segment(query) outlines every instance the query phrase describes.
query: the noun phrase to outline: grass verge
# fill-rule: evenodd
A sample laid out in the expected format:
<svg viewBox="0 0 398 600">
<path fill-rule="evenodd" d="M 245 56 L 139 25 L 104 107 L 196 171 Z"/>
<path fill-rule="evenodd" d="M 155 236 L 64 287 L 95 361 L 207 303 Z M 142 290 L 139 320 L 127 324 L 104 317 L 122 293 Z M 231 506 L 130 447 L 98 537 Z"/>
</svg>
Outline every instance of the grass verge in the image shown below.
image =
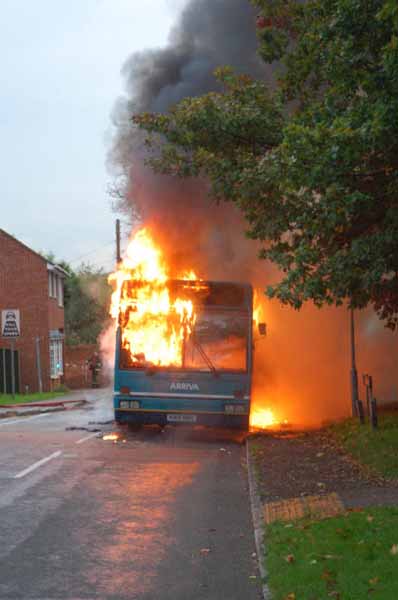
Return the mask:
<svg viewBox="0 0 398 600">
<path fill-rule="evenodd" d="M 349 512 L 341 516 L 319 521 L 305 519 L 290 523 L 276 522 L 266 527 L 266 564 L 273 600 L 363 600 L 370 597 L 376 600 L 398 600 L 398 507 L 388 507 Z"/>
<path fill-rule="evenodd" d="M 66 392 L 62 391 L 57 392 L 49 392 L 29 394 L 24 395 L 22 394 L 16 394 L 14 399 L 11 395 L 0 395 L 0 406 L 3 405 L 19 404 L 24 403 L 36 402 L 44 400 L 48 400 L 62 396 L 64 396 Z"/>
<path fill-rule="evenodd" d="M 255 440 L 250 442 L 249 447 L 249 452 L 252 459 L 253 471 L 256 482 L 259 486 L 263 481 L 263 474 L 259 466 L 259 461 L 262 455 L 263 451 L 261 446 Z"/>
<path fill-rule="evenodd" d="M 394 414 L 390 415 L 380 415 L 379 420 L 379 428 L 374 432 L 368 424 L 362 425 L 355 419 L 350 419 L 340 423 L 332 425 L 329 429 L 335 439 L 342 448 L 367 467 L 388 478 L 398 478 L 398 415 Z"/>
</svg>

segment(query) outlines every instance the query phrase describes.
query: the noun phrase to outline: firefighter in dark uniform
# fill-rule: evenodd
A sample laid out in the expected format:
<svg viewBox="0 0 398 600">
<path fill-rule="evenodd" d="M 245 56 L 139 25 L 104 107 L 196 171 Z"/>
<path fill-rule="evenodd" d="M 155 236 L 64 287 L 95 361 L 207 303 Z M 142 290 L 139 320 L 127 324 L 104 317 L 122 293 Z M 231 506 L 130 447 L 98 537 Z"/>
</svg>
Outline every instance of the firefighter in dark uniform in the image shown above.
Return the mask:
<svg viewBox="0 0 398 600">
<path fill-rule="evenodd" d="M 88 363 L 88 367 L 91 372 L 92 378 L 92 382 L 91 384 L 93 388 L 95 388 L 99 387 L 98 376 L 99 373 L 102 365 L 99 356 L 98 352 L 94 352 L 93 356 L 89 359 Z"/>
</svg>

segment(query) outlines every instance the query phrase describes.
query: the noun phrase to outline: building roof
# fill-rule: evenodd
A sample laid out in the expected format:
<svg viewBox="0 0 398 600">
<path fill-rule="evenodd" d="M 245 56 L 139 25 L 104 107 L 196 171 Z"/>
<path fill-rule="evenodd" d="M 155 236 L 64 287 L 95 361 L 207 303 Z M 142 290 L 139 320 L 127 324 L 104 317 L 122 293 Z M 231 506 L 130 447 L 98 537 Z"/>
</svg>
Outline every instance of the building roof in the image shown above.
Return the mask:
<svg viewBox="0 0 398 600">
<path fill-rule="evenodd" d="M 60 266 L 56 264 L 49 260 L 38 252 L 35 251 L 12 235 L 7 232 L 0 227 L 0 235 L 3 235 L 8 238 L 15 242 L 24 248 L 24 249 L 38 257 L 47 264 L 47 270 L 56 270 L 60 275 L 65 277 L 70 275 Z"/>
</svg>

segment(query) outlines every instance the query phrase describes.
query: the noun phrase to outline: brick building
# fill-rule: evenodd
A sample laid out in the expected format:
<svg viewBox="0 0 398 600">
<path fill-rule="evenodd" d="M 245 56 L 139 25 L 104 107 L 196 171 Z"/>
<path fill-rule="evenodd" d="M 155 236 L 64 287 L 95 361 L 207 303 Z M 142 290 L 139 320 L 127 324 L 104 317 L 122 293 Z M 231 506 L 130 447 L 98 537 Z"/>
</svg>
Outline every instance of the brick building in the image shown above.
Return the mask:
<svg viewBox="0 0 398 600">
<path fill-rule="evenodd" d="M 40 385 L 43 391 L 51 390 L 63 381 L 64 369 L 64 281 L 66 273 L 62 268 L 50 262 L 0 228 L 0 312 L 1 320 L 0 343 L 0 393 L 10 392 L 11 368 L 13 364 L 17 391 L 24 392 L 28 390 L 32 392 L 39 391 Z M 11 340 L 2 334 L 10 335 L 13 328 L 21 334 L 15 340 L 15 350 L 13 358 L 11 354 Z"/>
</svg>

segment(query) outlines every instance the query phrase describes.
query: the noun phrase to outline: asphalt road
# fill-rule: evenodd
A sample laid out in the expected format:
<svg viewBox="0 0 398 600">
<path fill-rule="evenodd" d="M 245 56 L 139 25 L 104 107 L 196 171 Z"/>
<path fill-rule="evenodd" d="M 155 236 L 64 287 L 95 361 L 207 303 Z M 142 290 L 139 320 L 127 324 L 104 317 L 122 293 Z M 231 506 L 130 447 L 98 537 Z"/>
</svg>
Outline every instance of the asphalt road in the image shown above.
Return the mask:
<svg viewBox="0 0 398 600">
<path fill-rule="evenodd" d="M 115 429 L 112 424 L 98 425 L 112 419 L 111 394 L 103 391 L 89 393 L 90 404 L 84 409 L 0 420 L 0 599 L 5 600 L 91 600 L 139 600 L 249 600 L 261 598 L 260 585 L 249 505 L 244 446 L 236 436 L 229 432 L 169 427 L 162 434 L 155 428 L 137 432 Z M 67 431 L 68 427 L 100 428 L 104 433 L 117 433 L 118 441 L 100 439 L 95 433 L 78 429 Z"/>
</svg>

